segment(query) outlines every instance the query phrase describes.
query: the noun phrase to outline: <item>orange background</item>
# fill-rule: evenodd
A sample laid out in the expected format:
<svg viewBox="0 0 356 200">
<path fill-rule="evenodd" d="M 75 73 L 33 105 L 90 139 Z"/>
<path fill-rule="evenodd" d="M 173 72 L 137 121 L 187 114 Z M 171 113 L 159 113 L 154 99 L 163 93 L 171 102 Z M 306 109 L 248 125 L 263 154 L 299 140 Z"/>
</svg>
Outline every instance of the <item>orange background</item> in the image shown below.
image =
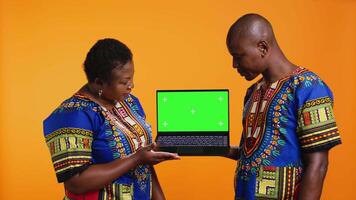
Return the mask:
<svg viewBox="0 0 356 200">
<path fill-rule="evenodd" d="M 232 144 L 238 144 L 241 131 L 241 114 L 243 97 L 246 89 L 251 83 L 244 81 L 232 68 L 232 62 L 225 45 L 225 39 L 228 28 L 239 16 L 249 12 L 260 13 L 269 19 L 273 25 L 280 45 L 290 59 L 296 64 L 307 67 L 321 76 L 333 90 L 335 98 L 335 113 L 344 144 L 331 151 L 329 169 L 324 188 L 322 199 L 339 200 L 352 199 L 355 195 L 356 170 L 354 124 L 355 103 L 356 33 L 356 0 L 303 0 L 287 1 L 229 0 L 131 1 L 88 1 L 76 0 L 48 1 L 34 0 L 30 1 L 0 0 L 0 86 L 1 90 L 0 141 L 0 158 L 1 186 L 0 199 L 61 199 L 63 195 L 63 186 L 57 183 L 42 131 L 42 120 L 66 98 L 70 96 L 86 82 L 82 67 L 85 56 L 90 47 L 99 39 L 106 37 L 114 37 L 126 43 L 133 50 L 136 69 L 134 94 L 139 97 L 155 131 L 155 89 L 229 88 L 231 92 L 230 96 Z M 233 179 L 236 163 L 220 157 L 183 157 L 181 161 L 173 161 L 156 166 L 167 200 L 204 200 L 233 199 Z"/>
</svg>

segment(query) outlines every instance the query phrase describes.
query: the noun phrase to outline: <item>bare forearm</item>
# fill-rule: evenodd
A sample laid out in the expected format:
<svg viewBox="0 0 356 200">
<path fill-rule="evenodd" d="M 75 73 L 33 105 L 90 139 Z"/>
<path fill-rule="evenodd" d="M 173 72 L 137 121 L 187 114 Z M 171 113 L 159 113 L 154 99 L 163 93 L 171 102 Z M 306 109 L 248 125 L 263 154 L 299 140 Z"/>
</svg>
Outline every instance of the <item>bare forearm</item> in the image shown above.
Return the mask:
<svg viewBox="0 0 356 200">
<path fill-rule="evenodd" d="M 300 200 L 319 200 L 321 195 L 323 184 L 324 179 L 326 174 L 326 168 L 322 168 L 320 169 L 307 169 L 303 176 L 301 185 L 301 189 L 299 197 Z"/>
<path fill-rule="evenodd" d="M 65 182 L 66 189 L 73 193 L 78 194 L 82 194 L 91 191 L 97 190 L 103 188 L 117 178 L 128 172 L 131 169 L 135 168 L 139 163 L 138 159 L 133 155 L 122 159 L 118 159 L 113 161 L 109 163 L 101 164 L 96 164 L 91 166 L 87 169 L 81 173 L 74 176 L 72 178 Z"/>
<path fill-rule="evenodd" d="M 240 148 L 236 146 L 231 146 L 228 152 L 225 156 L 226 157 L 234 160 L 238 160 L 240 157 Z"/>
<path fill-rule="evenodd" d="M 157 175 L 154 168 L 153 167 L 152 165 L 152 200 L 165 200 L 165 197 L 161 187 L 159 183 Z"/>
<path fill-rule="evenodd" d="M 326 175 L 328 165 L 327 152 L 320 152 L 312 156 L 306 157 L 306 167 L 305 167 L 303 175 L 301 184 L 301 188 L 298 196 L 300 200 L 319 200 L 321 196 L 323 185 L 324 179 Z"/>
</svg>

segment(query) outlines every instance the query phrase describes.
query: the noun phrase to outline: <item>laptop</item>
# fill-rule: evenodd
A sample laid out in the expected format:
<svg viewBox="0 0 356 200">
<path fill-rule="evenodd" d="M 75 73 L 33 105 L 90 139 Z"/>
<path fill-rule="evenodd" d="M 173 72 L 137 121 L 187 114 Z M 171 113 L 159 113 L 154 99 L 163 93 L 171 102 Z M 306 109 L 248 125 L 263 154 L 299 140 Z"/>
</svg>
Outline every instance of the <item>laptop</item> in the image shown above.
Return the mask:
<svg viewBox="0 0 356 200">
<path fill-rule="evenodd" d="M 229 91 L 226 89 L 217 89 L 215 90 L 156 90 L 156 96 L 157 134 L 156 141 L 160 151 L 173 152 L 182 155 L 217 156 L 226 155 L 229 149 L 230 138 L 229 137 Z"/>
</svg>

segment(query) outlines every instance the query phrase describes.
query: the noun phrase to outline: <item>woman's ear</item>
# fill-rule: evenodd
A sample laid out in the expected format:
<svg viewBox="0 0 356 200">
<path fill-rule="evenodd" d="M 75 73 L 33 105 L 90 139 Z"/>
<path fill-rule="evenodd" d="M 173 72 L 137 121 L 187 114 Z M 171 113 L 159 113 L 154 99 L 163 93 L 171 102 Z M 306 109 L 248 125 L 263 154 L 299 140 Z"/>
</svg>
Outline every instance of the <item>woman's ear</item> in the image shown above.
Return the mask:
<svg viewBox="0 0 356 200">
<path fill-rule="evenodd" d="M 99 78 L 95 78 L 94 82 L 97 87 L 101 89 L 104 85 L 104 82 Z"/>
</svg>

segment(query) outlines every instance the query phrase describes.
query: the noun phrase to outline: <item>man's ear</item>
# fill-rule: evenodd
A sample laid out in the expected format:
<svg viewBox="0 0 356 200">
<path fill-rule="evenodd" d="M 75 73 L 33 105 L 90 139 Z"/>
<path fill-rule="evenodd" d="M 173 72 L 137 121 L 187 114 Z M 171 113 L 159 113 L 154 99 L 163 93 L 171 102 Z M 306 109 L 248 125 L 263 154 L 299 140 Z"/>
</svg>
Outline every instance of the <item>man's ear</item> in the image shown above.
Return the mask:
<svg viewBox="0 0 356 200">
<path fill-rule="evenodd" d="M 263 40 L 262 40 L 258 42 L 257 47 L 261 54 L 260 54 L 262 58 L 266 56 L 268 52 L 269 48 L 269 46 L 267 42 Z"/>
</svg>

